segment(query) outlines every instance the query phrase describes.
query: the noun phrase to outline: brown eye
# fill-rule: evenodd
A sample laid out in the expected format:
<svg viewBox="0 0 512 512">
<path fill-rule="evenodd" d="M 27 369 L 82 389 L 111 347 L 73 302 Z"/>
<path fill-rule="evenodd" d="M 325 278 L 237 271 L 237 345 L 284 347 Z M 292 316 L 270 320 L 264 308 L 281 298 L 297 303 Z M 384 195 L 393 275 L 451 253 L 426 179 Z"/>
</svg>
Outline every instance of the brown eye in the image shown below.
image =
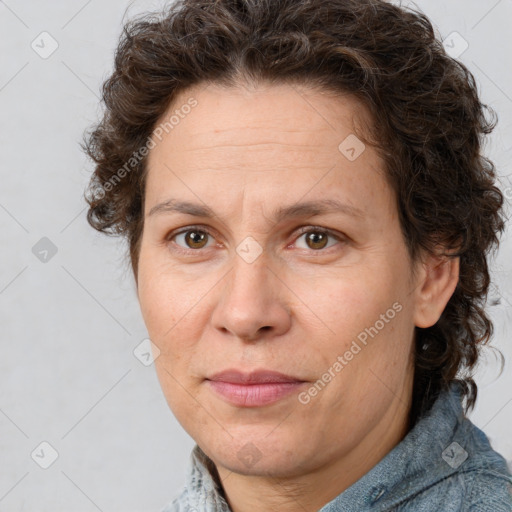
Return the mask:
<svg viewBox="0 0 512 512">
<path fill-rule="evenodd" d="M 209 235 L 203 232 L 195 231 L 189 231 L 185 233 L 185 241 L 189 247 L 197 249 L 204 247 L 205 243 Z"/>
<path fill-rule="evenodd" d="M 207 231 L 193 228 L 189 228 L 189 229 L 175 234 L 167 239 L 170 241 L 174 241 L 179 248 L 185 250 L 189 249 L 198 250 L 207 247 L 208 241 L 211 236 Z"/>
<path fill-rule="evenodd" d="M 315 228 L 309 227 L 301 229 L 301 234 L 295 243 L 297 244 L 301 239 L 305 241 L 300 243 L 303 243 L 301 248 L 299 243 L 299 248 L 304 249 L 309 249 L 315 251 L 320 251 L 338 243 L 342 242 L 342 239 L 334 234 L 321 228 Z M 334 240 L 329 245 L 329 239 Z"/>
<path fill-rule="evenodd" d="M 328 239 L 329 235 L 326 233 L 316 231 L 318 232 L 312 232 L 306 233 L 306 242 L 311 249 L 322 249 L 326 246 Z"/>
</svg>

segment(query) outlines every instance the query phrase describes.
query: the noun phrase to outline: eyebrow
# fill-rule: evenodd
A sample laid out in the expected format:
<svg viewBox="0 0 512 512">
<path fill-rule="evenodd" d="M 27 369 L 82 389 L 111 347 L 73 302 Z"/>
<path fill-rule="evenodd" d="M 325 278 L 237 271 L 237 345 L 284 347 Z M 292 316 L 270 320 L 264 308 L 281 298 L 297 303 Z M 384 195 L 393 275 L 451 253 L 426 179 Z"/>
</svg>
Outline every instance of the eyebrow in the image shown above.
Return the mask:
<svg viewBox="0 0 512 512">
<path fill-rule="evenodd" d="M 309 201 L 278 208 L 273 214 L 273 218 L 276 223 L 288 218 L 309 217 L 332 213 L 339 213 L 359 218 L 366 216 L 362 210 L 354 206 L 332 199 L 325 199 L 323 200 Z M 197 217 L 212 218 L 217 216 L 213 210 L 208 206 L 186 201 L 179 201 L 175 199 L 169 199 L 152 207 L 147 216 L 148 217 L 160 214 L 173 213 L 181 213 Z"/>
</svg>

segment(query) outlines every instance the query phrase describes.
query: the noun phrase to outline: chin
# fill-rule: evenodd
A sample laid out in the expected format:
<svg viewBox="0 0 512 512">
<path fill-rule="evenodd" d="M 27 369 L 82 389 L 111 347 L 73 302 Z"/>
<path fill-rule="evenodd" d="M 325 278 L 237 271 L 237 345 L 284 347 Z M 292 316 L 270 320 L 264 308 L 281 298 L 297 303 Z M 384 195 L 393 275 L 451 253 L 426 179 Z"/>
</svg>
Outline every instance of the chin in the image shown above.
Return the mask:
<svg viewBox="0 0 512 512">
<path fill-rule="evenodd" d="M 259 435 L 247 435 L 235 437 L 231 437 L 227 434 L 221 439 L 217 436 L 203 444 L 200 439 L 198 443 L 202 450 L 216 463 L 229 470 L 239 474 L 257 476 L 271 475 L 275 477 L 286 476 L 293 476 L 294 471 L 303 464 L 302 460 L 311 460 L 311 454 L 297 452 L 298 443 L 283 431 L 280 436 L 268 436 L 268 429 L 264 429 Z"/>
</svg>

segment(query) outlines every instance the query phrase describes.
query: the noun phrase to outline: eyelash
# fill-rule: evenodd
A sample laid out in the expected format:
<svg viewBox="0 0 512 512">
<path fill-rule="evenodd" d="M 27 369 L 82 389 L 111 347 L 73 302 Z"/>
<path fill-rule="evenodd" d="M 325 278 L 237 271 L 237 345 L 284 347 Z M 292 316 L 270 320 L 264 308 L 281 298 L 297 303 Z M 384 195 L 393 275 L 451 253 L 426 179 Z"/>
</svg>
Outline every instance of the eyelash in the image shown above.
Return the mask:
<svg viewBox="0 0 512 512">
<path fill-rule="evenodd" d="M 338 242 L 343 243 L 346 239 L 325 228 L 316 226 L 306 226 L 299 229 L 299 233 L 295 241 L 303 235 L 309 233 L 318 233 L 326 235 L 337 240 Z M 178 231 L 170 233 L 165 239 L 167 243 L 171 243 L 176 236 L 193 231 L 195 231 L 206 234 L 209 236 L 214 238 L 214 234 L 210 230 L 205 227 L 192 225 Z M 174 246 L 173 251 L 184 254 L 199 253 L 201 250 L 209 248 L 193 249 L 192 248 L 186 249 L 178 245 L 174 242 Z M 311 253 L 312 252 L 318 253 L 327 251 L 333 246 L 322 249 L 315 250 L 310 248 Z"/>
</svg>

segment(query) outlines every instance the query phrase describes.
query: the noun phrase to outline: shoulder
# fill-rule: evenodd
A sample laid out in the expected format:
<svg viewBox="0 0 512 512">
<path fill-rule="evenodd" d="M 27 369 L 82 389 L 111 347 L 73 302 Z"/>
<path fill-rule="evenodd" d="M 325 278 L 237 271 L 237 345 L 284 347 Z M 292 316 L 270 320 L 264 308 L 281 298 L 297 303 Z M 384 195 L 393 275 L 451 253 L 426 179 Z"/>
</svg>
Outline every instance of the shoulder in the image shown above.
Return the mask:
<svg viewBox="0 0 512 512">
<path fill-rule="evenodd" d="M 445 512 L 512 512 L 512 479 L 506 475 L 489 470 L 470 470 L 457 472 L 436 481 L 430 485 L 417 489 L 416 493 L 412 494 L 401 500 L 397 500 L 392 504 L 383 504 L 382 512 L 430 512 L 434 510 L 441 510 Z"/>
<path fill-rule="evenodd" d="M 465 480 L 465 492 L 466 498 L 464 510 L 468 510 L 468 512 L 486 512 L 490 510 L 494 512 L 512 512 L 512 478 L 504 473 L 491 470 L 476 470 L 465 473 L 461 475 Z"/>
<path fill-rule="evenodd" d="M 382 512 L 430 512 L 435 509 L 445 512 L 512 512 L 512 477 L 505 458 L 493 449 L 487 436 L 465 416 L 457 405 L 447 404 L 445 399 L 444 407 L 439 407 L 435 414 L 421 423 L 409 440 L 409 444 L 404 456 L 404 468 L 402 478 L 392 489 L 388 498 L 382 504 Z"/>
<path fill-rule="evenodd" d="M 185 492 L 183 492 L 180 496 L 175 498 L 164 506 L 159 512 L 189 512 L 191 510 L 187 504 L 186 496 L 184 496 Z"/>
<path fill-rule="evenodd" d="M 443 475 L 443 471 L 436 472 L 439 478 L 434 486 L 436 489 L 433 494 L 437 496 L 441 509 L 457 512 L 512 512 L 512 477 L 505 459 L 493 449 L 487 436 L 469 420 L 465 418 L 454 437 L 457 441 L 442 452 L 442 459 L 451 469 Z M 443 505 L 443 496 L 450 497 Z"/>
</svg>

